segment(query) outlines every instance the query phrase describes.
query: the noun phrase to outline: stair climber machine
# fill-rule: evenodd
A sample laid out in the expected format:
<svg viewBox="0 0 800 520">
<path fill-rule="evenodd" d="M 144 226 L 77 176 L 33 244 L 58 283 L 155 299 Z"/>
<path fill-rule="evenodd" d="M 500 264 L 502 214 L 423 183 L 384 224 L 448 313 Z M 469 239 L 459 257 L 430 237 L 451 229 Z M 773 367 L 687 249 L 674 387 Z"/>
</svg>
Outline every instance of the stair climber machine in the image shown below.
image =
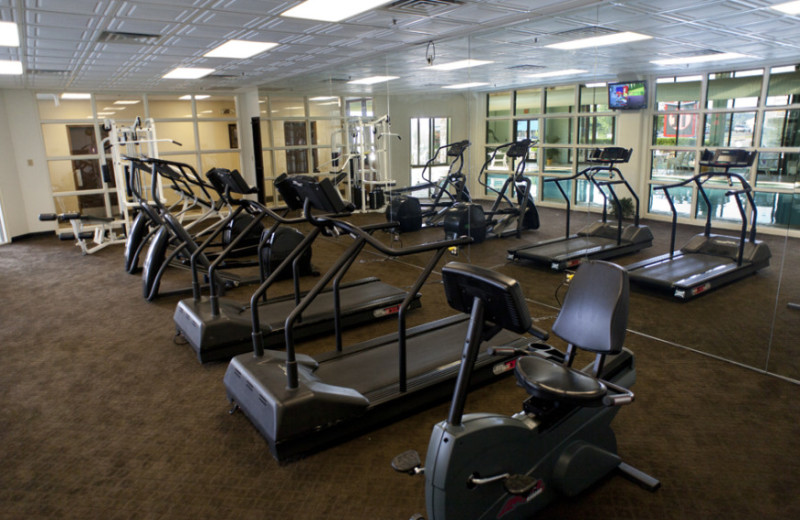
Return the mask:
<svg viewBox="0 0 800 520">
<path fill-rule="evenodd" d="M 259 295 L 245 304 L 220 296 L 216 284 L 209 284 L 209 298 L 201 298 L 196 264 L 193 271 L 195 290 L 192 298 L 180 300 L 174 314 L 175 329 L 195 351 L 201 363 L 230 359 L 234 355 L 250 351 L 253 347 L 253 323 L 259 324 L 256 329 L 263 348 L 284 348 L 284 322 L 305 295 L 300 292 L 299 276 L 310 273 L 311 245 L 325 229 L 316 226 L 305 236 L 293 228 L 277 225 L 307 222 L 304 216 L 288 219 L 254 201 L 242 200 L 242 204 L 249 204 L 260 218 L 269 217 L 276 223 L 264 233 L 270 233 L 274 239 L 265 243 L 259 257 L 262 262 L 262 284 L 258 290 Z M 322 291 L 311 303 L 294 326 L 293 335 L 295 341 L 333 332 L 337 315 L 341 328 L 371 323 L 378 319 L 395 315 L 408 295 L 406 291 L 386 284 L 373 276 L 343 283 L 337 277 L 333 290 Z M 275 181 L 276 188 L 291 209 L 296 209 L 304 200 L 295 187 L 310 184 L 324 186 L 309 201 L 320 212 L 348 216 L 354 208 L 343 202 L 328 178 L 319 184 L 312 177 L 282 174 Z M 217 179 L 232 193 L 250 193 L 251 189 L 236 171 L 218 171 Z M 266 290 L 278 280 L 288 275 L 294 282 L 294 294 L 266 298 Z M 215 279 L 215 271 L 225 257 L 224 252 L 208 268 L 208 279 Z M 381 223 L 363 228 L 369 232 L 390 227 L 391 223 Z M 409 305 L 410 310 L 420 306 L 418 292 Z M 277 233 L 283 229 L 288 230 L 288 236 Z M 201 246 L 193 257 L 203 252 Z M 228 248 L 236 247 L 235 240 Z"/>
<path fill-rule="evenodd" d="M 484 163 L 478 177 L 479 182 L 489 191 L 496 193 L 496 197 L 490 209 L 486 212 L 480 204 L 468 202 L 460 202 L 447 209 L 444 216 L 445 237 L 470 236 L 477 244 L 488 238 L 512 236 L 520 237 L 523 230 L 539 228 L 539 218 L 531 190 L 531 180 L 524 175 L 525 168 L 530 148 L 535 142 L 529 139 L 525 139 L 502 145 L 494 149 L 488 160 Z M 500 189 L 496 189 L 489 185 L 487 168 L 494 160 L 497 153 L 505 149 L 506 157 L 512 159 L 512 170 Z"/>
<path fill-rule="evenodd" d="M 261 226 L 260 220 L 251 215 L 250 224 L 241 230 L 248 242 L 235 251 L 215 239 L 224 232 L 240 213 L 233 211 L 225 218 L 194 236 L 189 233 L 176 216 L 169 212 L 159 197 L 154 197 L 155 207 L 141 197 L 141 191 L 132 183 L 133 190 L 140 199 L 141 210 L 156 231 L 150 240 L 142 270 L 143 296 L 149 302 L 160 296 L 193 291 L 192 287 L 180 288 L 167 291 L 161 290 L 161 280 L 169 267 L 177 267 L 194 272 L 193 263 L 208 268 L 212 260 L 225 251 L 225 262 L 219 265 L 216 281 L 229 288 L 260 281 L 258 276 L 236 274 L 233 269 L 259 266 L 255 256 L 258 252 L 258 239 L 258 233 L 253 233 L 254 226 Z M 186 171 L 194 171 L 189 165 L 153 158 L 129 158 L 133 168 L 151 169 L 154 188 L 158 178 L 162 177 L 176 184 L 187 175 Z M 253 256 L 239 260 L 230 260 L 231 257 Z M 206 253 L 211 245 L 217 250 L 212 253 Z M 202 245 L 196 242 L 204 238 Z M 241 206 L 240 211 L 249 207 Z"/>
<path fill-rule="evenodd" d="M 234 356 L 224 376 L 227 397 L 234 405 L 232 411 L 241 410 L 266 439 L 273 455 L 279 461 L 289 461 L 446 399 L 451 394 L 461 353 L 461 341 L 469 324 L 469 315 L 462 313 L 411 328 L 406 328 L 406 317 L 409 306 L 447 249 L 470 243 L 471 239 L 464 237 L 400 248 L 389 248 L 363 229 L 337 218 L 311 215 L 311 203 L 306 199 L 303 212 L 313 224 L 327 233 L 350 235 L 353 242 L 286 318 L 284 325 L 285 351 L 265 351 L 258 312 L 253 312 L 253 352 Z M 342 343 L 339 310 L 335 314 L 335 350 L 313 357 L 296 353 L 295 331 L 297 322 L 329 282 L 336 284 L 366 245 L 387 256 L 396 257 L 429 252 L 431 257 L 399 307 L 397 332 L 343 348 Z M 470 383 L 476 385 L 488 383 L 510 373 L 515 354 L 493 357 L 488 355 L 488 347 L 495 346 L 524 349 L 535 341 L 531 338 L 490 326 L 485 330 L 477 350 L 474 373 Z M 317 187 L 311 183 L 297 187 L 302 191 L 318 191 L 324 180 Z M 261 288 L 251 297 L 251 308 L 256 308 L 261 292 Z"/>
<path fill-rule="evenodd" d="M 617 452 L 617 442 L 610 424 L 621 406 L 632 403 L 635 395 L 628 389 L 636 379 L 633 353 L 623 347 L 628 313 L 628 278 L 623 268 L 604 261 L 588 261 L 578 269 L 551 331 L 569 344 L 565 353 L 543 343 L 534 351 L 521 351 L 514 370 L 519 385 L 529 394 L 521 411 L 511 416 L 487 413 L 463 414 L 479 341 L 488 326 L 520 333 L 531 329 L 531 319 L 519 284 L 511 278 L 483 268 L 461 263 L 449 263 L 442 271 L 447 300 L 454 309 L 472 313 L 448 419 L 434 426 L 430 440 L 424 469 L 418 454 L 412 450 L 396 456 L 392 463 L 394 470 L 411 474 L 424 473 L 427 516 L 429 520 L 494 518 L 528 519 L 558 497 L 574 497 L 616 470 L 652 492 L 658 489 L 661 482 L 623 462 Z M 581 370 L 571 367 L 578 349 L 595 353 L 595 362 Z M 500 347 L 491 350 L 501 356 L 515 349 Z"/>
<path fill-rule="evenodd" d="M 753 198 L 751 186 L 742 175 L 729 172 L 730 168 L 747 168 L 752 165 L 757 152 L 750 152 L 739 149 L 720 149 L 715 151 L 703 150 L 700 164 L 712 170 L 677 183 L 653 187 L 663 191 L 673 213 L 670 246 L 670 252 L 663 255 L 632 264 L 627 266 L 631 281 L 642 286 L 667 292 L 677 299 L 686 301 L 721 286 L 741 279 L 769 265 L 771 255 L 768 245 L 756 239 L 757 207 Z M 675 250 L 677 211 L 669 190 L 695 184 L 707 211 L 707 215 L 704 232 L 691 238 L 680 250 Z M 714 206 L 706 189 L 706 183 L 721 180 L 728 181 L 724 195 L 735 201 L 742 224 L 739 237 L 711 234 L 711 221 Z M 748 239 L 748 220 L 743 198 L 751 208 L 752 214 Z"/>
<path fill-rule="evenodd" d="M 544 182 L 554 182 L 566 202 L 566 232 L 564 237 L 537 243 L 508 250 L 508 260 L 525 260 L 550 266 L 554 271 L 572 268 L 589 259 L 606 259 L 636 252 L 652 245 L 653 237 L 651 230 L 639 222 L 639 199 L 632 188 L 615 165 L 628 162 L 633 150 L 617 147 L 592 149 L 586 160 L 594 164 L 572 176 L 544 179 Z M 586 178 L 604 197 L 602 220 L 588 225 L 575 234 L 570 235 L 570 196 L 565 190 L 562 184 L 582 177 Z M 634 199 L 634 224 L 624 225 L 622 205 L 614 187 L 623 185 Z M 609 222 L 607 217 L 609 198 L 613 203 L 616 215 L 616 223 Z"/>
<path fill-rule="evenodd" d="M 427 162 L 421 174 L 424 183 L 404 188 L 394 189 L 386 193 L 390 200 L 386 210 L 387 221 L 399 223 L 399 232 L 406 232 L 415 231 L 425 227 L 442 225 L 442 220 L 447 209 L 457 202 L 470 202 L 471 198 L 466 183 L 466 177 L 462 172 L 464 161 L 464 153 L 471 144 L 467 139 L 439 147 Z M 447 174 L 435 182 L 432 178 L 432 168 L 442 150 L 446 150 L 446 156 L 451 158 Z M 408 194 L 423 190 L 432 191 L 430 199 L 421 199 Z"/>
</svg>

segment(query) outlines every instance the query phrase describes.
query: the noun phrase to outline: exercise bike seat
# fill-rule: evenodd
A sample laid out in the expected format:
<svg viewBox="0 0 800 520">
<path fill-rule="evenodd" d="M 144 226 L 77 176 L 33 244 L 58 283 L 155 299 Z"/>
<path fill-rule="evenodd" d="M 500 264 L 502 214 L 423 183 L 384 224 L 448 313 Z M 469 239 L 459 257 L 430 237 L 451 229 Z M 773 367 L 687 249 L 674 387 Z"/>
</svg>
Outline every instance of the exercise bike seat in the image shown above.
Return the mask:
<svg viewBox="0 0 800 520">
<path fill-rule="evenodd" d="M 581 265 L 574 276 L 561 310 L 553 326 L 552 332 L 567 342 L 570 348 L 563 364 L 550 359 L 534 356 L 525 356 L 519 359 L 515 368 L 515 375 L 519 384 L 532 396 L 541 399 L 583 406 L 601 406 L 609 403 L 604 399 L 608 393 L 607 384 L 598 378 L 606 355 L 621 353 L 627 324 L 629 289 L 627 272 L 616 264 L 600 261 L 591 261 Z M 574 369 L 572 365 L 576 348 L 597 353 L 593 374 Z"/>
</svg>

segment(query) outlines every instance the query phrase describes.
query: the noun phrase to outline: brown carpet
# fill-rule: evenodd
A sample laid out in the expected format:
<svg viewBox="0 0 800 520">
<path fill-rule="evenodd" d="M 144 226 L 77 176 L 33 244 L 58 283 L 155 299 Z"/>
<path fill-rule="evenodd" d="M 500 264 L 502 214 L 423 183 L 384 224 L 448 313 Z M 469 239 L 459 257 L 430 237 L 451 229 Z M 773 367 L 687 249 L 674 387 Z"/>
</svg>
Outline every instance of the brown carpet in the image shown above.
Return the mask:
<svg viewBox="0 0 800 520">
<path fill-rule="evenodd" d="M 327 519 L 404 519 L 424 509 L 423 480 L 394 473 L 388 465 L 393 455 L 412 447 L 424 455 L 432 424 L 446 417 L 446 403 L 283 467 L 270 456 L 266 443 L 243 414 L 229 415 L 222 379 L 226 363 L 201 366 L 189 347 L 173 343 L 172 313 L 179 297 L 170 296 L 149 304 L 141 298 L 141 278 L 124 273 L 120 246 L 84 258 L 72 244 L 43 236 L 0 247 L 0 352 L 3 360 L 0 388 L 0 518 Z M 662 479 L 663 489 L 650 494 L 621 477 L 612 477 L 576 499 L 555 503 L 539 516 L 548 519 L 792 519 L 800 517 L 800 386 L 631 332 L 627 344 L 637 354 L 636 402 L 620 411 L 615 423 L 621 455 L 627 462 Z M 700 335 L 712 336 L 708 349 L 760 367 L 765 363 L 770 319 L 756 323 L 750 310 L 772 314 L 779 262 L 769 271 L 684 305 L 639 290 L 633 292 L 630 329 L 694 347 Z M 558 235 L 562 229 L 560 212 L 543 210 L 543 220 L 556 223 L 519 239 L 493 240 L 462 252 L 458 259 L 495 267 L 520 278 L 539 324 L 548 328 L 555 313 L 555 290 L 564 275 L 504 261 L 507 246 Z M 373 274 L 399 286 L 410 286 L 424 255 L 396 262 L 367 253 L 354 267 L 353 276 Z M 510 378 L 470 394 L 467 411 L 516 412 L 525 396 Z M 449 314 L 436 275 L 423 290 L 423 307 L 411 317 L 411 325 Z M 314 263 L 323 268 L 342 247 L 330 239 L 314 247 Z M 347 332 L 346 341 L 352 343 L 393 329 L 391 321 Z M 653 225 L 659 244 L 635 257 L 662 253 L 665 225 Z M 405 245 L 440 236 L 440 229 L 403 237 Z M 301 352 L 312 353 L 329 348 L 325 338 L 300 346 Z M 796 334 L 789 331 L 784 336 L 795 339 L 794 350 L 778 353 L 797 367 Z M 246 301 L 249 288 L 233 290 L 229 295 Z M 780 250 L 784 239 L 773 239 Z M 736 309 L 749 309 L 736 318 Z M 781 326 L 794 327 L 790 318 Z"/>
</svg>

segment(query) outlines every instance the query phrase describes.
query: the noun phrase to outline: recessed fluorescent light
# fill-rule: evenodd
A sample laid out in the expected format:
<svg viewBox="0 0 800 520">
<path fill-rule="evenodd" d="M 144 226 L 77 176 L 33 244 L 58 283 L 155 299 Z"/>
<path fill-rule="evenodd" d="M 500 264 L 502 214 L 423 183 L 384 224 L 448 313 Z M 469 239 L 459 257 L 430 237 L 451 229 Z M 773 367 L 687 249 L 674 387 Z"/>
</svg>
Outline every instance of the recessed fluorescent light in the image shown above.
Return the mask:
<svg viewBox="0 0 800 520">
<path fill-rule="evenodd" d="M 596 83 L 588 83 L 584 86 L 587 88 L 599 88 L 604 87 L 608 84 L 604 82 L 598 82 Z"/>
<path fill-rule="evenodd" d="M 336 96 L 316 96 L 318 97 L 313 97 L 309 98 L 309 101 L 325 101 L 337 99 L 339 98 Z"/>
<path fill-rule="evenodd" d="M 784 3 L 769 6 L 769 8 L 780 11 L 784 13 L 793 15 L 796 14 L 800 14 L 800 1 L 792 1 Z"/>
<path fill-rule="evenodd" d="M 373 77 L 361 78 L 363 79 L 354 80 L 347 82 L 350 84 L 358 84 L 371 85 L 377 83 L 393 80 L 399 78 L 396 76 L 371 76 Z"/>
<path fill-rule="evenodd" d="M 180 100 L 190 100 L 193 98 L 196 100 L 201 100 L 206 99 L 210 97 L 210 95 L 184 95 L 177 98 Z"/>
<path fill-rule="evenodd" d="M 789 65 L 791 66 L 786 66 L 774 67 L 770 69 L 770 73 L 773 74 L 790 73 L 798 71 L 797 66 L 793 65 Z"/>
<path fill-rule="evenodd" d="M 0 46 L 15 47 L 19 47 L 19 38 L 17 24 L 13 22 L 0 22 Z"/>
<path fill-rule="evenodd" d="M 281 16 L 331 22 L 337 22 L 390 2 L 393 0 L 349 0 L 346 2 L 334 2 L 330 0 L 306 0 L 306 1 L 282 13 Z"/>
<path fill-rule="evenodd" d="M 205 111 L 201 111 L 198 113 L 204 114 L 213 113 L 213 110 L 203 110 Z"/>
<path fill-rule="evenodd" d="M 261 53 L 278 45 L 277 43 L 239 40 L 231 40 L 204 54 L 205 57 L 216 58 L 223 58 L 246 59 Z"/>
<path fill-rule="evenodd" d="M 483 82 L 472 82 L 470 83 L 466 83 L 456 84 L 444 86 L 441 88 L 454 89 L 464 89 L 477 87 L 489 85 L 489 83 Z"/>
<path fill-rule="evenodd" d="M 627 31 L 625 32 L 615 33 L 606 35 L 579 39 L 570 41 L 547 45 L 544 47 L 566 50 L 571 50 L 619 44 L 649 39 L 653 36 Z"/>
<path fill-rule="evenodd" d="M 526 77 L 533 78 L 542 78 L 559 76 L 580 74 L 589 72 L 582 69 L 564 69 L 562 70 L 552 71 L 529 75 Z"/>
<path fill-rule="evenodd" d="M 650 61 L 650 63 L 661 65 L 671 65 L 690 64 L 706 62 L 728 60 L 746 58 L 752 58 L 752 56 L 732 52 L 730 53 L 717 53 L 705 55 L 694 56 L 663 59 Z"/>
<path fill-rule="evenodd" d="M 22 62 L 18 61 L 0 60 L 0 75 L 20 75 L 23 73 Z"/>
<path fill-rule="evenodd" d="M 91 98 L 91 94 L 87 93 L 62 93 L 60 97 L 66 100 L 86 100 Z"/>
<path fill-rule="evenodd" d="M 321 102 L 317 104 L 321 106 L 326 105 L 324 106 L 331 105 L 340 105 L 339 101 L 330 101 L 326 102 Z"/>
<path fill-rule="evenodd" d="M 436 70 L 440 70 L 447 71 L 473 67 L 493 63 L 493 61 L 480 60 L 468 59 L 461 60 L 432 66 L 429 68 Z"/>
<path fill-rule="evenodd" d="M 114 104 L 119 105 L 132 105 L 140 103 L 140 100 L 118 100 L 114 102 Z"/>
<path fill-rule="evenodd" d="M 215 71 L 214 69 L 208 68 L 183 68 L 179 67 L 172 70 L 162 77 L 166 79 L 198 79 L 208 75 Z"/>
<path fill-rule="evenodd" d="M 115 114 L 117 112 L 110 111 L 108 112 L 98 112 L 97 115 L 100 116 L 107 116 Z"/>
</svg>

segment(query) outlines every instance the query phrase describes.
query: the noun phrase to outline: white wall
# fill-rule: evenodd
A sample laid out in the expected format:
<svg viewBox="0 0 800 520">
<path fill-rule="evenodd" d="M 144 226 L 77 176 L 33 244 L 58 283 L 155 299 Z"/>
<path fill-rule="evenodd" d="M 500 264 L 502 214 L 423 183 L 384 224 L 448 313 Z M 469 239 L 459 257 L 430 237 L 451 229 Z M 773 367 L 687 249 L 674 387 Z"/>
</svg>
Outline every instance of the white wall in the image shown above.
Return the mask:
<svg viewBox="0 0 800 520">
<path fill-rule="evenodd" d="M 41 132 L 35 98 L 32 92 L 23 90 L 0 90 L 0 181 L 0 188 L 3 194 L 3 211 L 10 238 L 28 233 L 54 229 L 53 223 L 38 221 L 38 213 L 54 212 L 54 207 Z"/>
</svg>

